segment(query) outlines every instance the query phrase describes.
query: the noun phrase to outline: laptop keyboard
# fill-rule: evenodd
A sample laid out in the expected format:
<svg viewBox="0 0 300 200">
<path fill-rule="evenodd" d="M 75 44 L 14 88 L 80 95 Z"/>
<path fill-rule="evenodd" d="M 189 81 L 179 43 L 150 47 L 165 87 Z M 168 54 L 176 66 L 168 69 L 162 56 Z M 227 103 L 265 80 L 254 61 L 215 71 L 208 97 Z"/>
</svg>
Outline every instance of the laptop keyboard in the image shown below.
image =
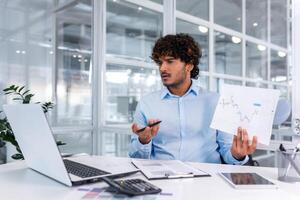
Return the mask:
<svg viewBox="0 0 300 200">
<path fill-rule="evenodd" d="M 66 168 L 68 172 L 79 177 L 84 178 L 90 177 L 103 175 L 110 174 L 109 172 L 103 171 L 99 169 L 92 167 L 76 162 L 70 160 L 64 159 L 64 163 Z"/>
</svg>

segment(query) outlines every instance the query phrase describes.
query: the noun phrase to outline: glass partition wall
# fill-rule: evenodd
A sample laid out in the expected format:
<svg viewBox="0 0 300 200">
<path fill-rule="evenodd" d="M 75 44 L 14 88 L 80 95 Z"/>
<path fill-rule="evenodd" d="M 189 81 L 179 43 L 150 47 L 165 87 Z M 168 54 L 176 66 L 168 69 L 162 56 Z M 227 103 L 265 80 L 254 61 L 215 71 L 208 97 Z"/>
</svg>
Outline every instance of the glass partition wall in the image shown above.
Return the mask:
<svg viewBox="0 0 300 200">
<path fill-rule="evenodd" d="M 218 91 L 221 84 L 225 83 L 256 87 L 280 89 L 282 98 L 291 99 L 290 32 L 290 2 L 286 0 L 168 0 L 172 3 L 161 0 L 46 0 L 41 3 L 31 0 L 27 2 L 19 1 L 0 3 L 1 16 L 0 31 L 0 90 L 11 84 L 24 84 L 36 94 L 35 99 L 39 101 L 53 100 L 56 106 L 49 117 L 56 138 L 68 143 L 60 149 L 66 153 L 106 154 L 120 156 L 127 156 L 131 125 L 135 108 L 142 95 L 162 88 L 158 68 L 149 58 L 155 41 L 165 33 L 163 22 L 174 25 L 173 33 L 190 33 L 200 44 L 203 55 L 200 61 L 200 76 L 197 83 L 206 90 Z M 290 124 L 287 123 L 279 129 L 274 129 L 273 140 L 291 140 Z M 255 155 L 262 165 L 267 166 L 273 165 L 270 151 L 259 150 Z M 164 12 L 175 8 L 174 19 Z M 11 98 L 0 98 L 0 104 L 11 102 Z M 12 23 L 3 19 L 10 19 L 18 23 Z"/>
</svg>

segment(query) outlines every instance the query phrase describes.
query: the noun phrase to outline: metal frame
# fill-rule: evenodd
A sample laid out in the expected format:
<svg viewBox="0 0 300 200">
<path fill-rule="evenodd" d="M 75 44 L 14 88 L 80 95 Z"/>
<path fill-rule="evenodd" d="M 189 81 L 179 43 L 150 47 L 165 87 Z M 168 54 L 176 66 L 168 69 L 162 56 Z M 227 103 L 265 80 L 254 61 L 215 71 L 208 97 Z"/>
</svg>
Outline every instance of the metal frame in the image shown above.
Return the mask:
<svg viewBox="0 0 300 200">
<path fill-rule="evenodd" d="M 176 32 L 176 21 L 175 17 L 176 5 L 176 0 L 169 0 L 167 1 L 163 1 L 164 8 L 163 11 L 164 11 L 163 16 L 163 35 L 172 34 Z"/>
<path fill-rule="evenodd" d="M 100 131 L 103 124 L 104 114 L 103 110 L 104 106 L 104 96 L 105 80 L 104 78 L 106 69 L 105 64 L 106 40 L 106 0 L 94 0 L 93 13 L 93 23 L 94 27 L 93 36 L 93 73 L 92 106 L 93 128 L 92 136 L 93 144 L 93 154 L 102 154 L 102 150 L 99 146 L 104 147 L 98 144 L 102 144 L 103 140 L 101 136 L 103 136 Z"/>
</svg>

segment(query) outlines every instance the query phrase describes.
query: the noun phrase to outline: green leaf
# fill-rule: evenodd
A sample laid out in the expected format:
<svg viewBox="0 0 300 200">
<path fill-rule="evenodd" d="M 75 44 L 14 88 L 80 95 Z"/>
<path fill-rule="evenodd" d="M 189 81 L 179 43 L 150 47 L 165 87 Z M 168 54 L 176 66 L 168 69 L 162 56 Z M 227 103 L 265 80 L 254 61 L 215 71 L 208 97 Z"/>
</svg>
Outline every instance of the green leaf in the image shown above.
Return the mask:
<svg viewBox="0 0 300 200">
<path fill-rule="evenodd" d="M 24 159 L 23 155 L 19 153 L 12 155 L 11 157 L 16 160 L 19 160 Z"/>
<path fill-rule="evenodd" d="M 5 92 L 6 92 L 12 89 L 8 88 L 6 88 L 2 90 Z"/>
<path fill-rule="evenodd" d="M 65 145 L 67 144 L 61 141 L 56 141 L 57 146 Z"/>
<path fill-rule="evenodd" d="M 31 99 L 34 95 L 35 94 L 29 94 L 27 95 L 26 95 L 23 101 L 24 104 L 26 104 L 30 103 Z"/>
<path fill-rule="evenodd" d="M 21 98 L 13 98 L 13 100 L 24 100 Z"/>
<path fill-rule="evenodd" d="M 26 86 L 21 86 L 23 87 L 19 88 L 18 92 L 20 93 L 25 87 Z"/>
<path fill-rule="evenodd" d="M 14 92 L 6 92 L 5 95 L 7 95 L 12 93 Z"/>
<path fill-rule="evenodd" d="M 27 90 L 21 95 L 24 95 L 30 91 L 31 90 Z"/>
</svg>

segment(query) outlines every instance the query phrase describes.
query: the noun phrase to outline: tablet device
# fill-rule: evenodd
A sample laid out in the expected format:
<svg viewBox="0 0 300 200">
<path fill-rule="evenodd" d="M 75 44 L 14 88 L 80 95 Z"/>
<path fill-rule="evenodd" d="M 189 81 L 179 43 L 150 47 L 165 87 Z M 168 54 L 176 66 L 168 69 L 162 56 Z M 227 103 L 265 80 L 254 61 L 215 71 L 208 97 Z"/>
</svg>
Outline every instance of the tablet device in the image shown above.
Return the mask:
<svg viewBox="0 0 300 200">
<path fill-rule="evenodd" d="M 221 176 L 232 186 L 237 189 L 251 189 L 263 188 L 261 189 L 270 188 L 277 188 L 277 186 L 273 183 L 265 178 L 255 173 L 220 173 Z"/>
</svg>

